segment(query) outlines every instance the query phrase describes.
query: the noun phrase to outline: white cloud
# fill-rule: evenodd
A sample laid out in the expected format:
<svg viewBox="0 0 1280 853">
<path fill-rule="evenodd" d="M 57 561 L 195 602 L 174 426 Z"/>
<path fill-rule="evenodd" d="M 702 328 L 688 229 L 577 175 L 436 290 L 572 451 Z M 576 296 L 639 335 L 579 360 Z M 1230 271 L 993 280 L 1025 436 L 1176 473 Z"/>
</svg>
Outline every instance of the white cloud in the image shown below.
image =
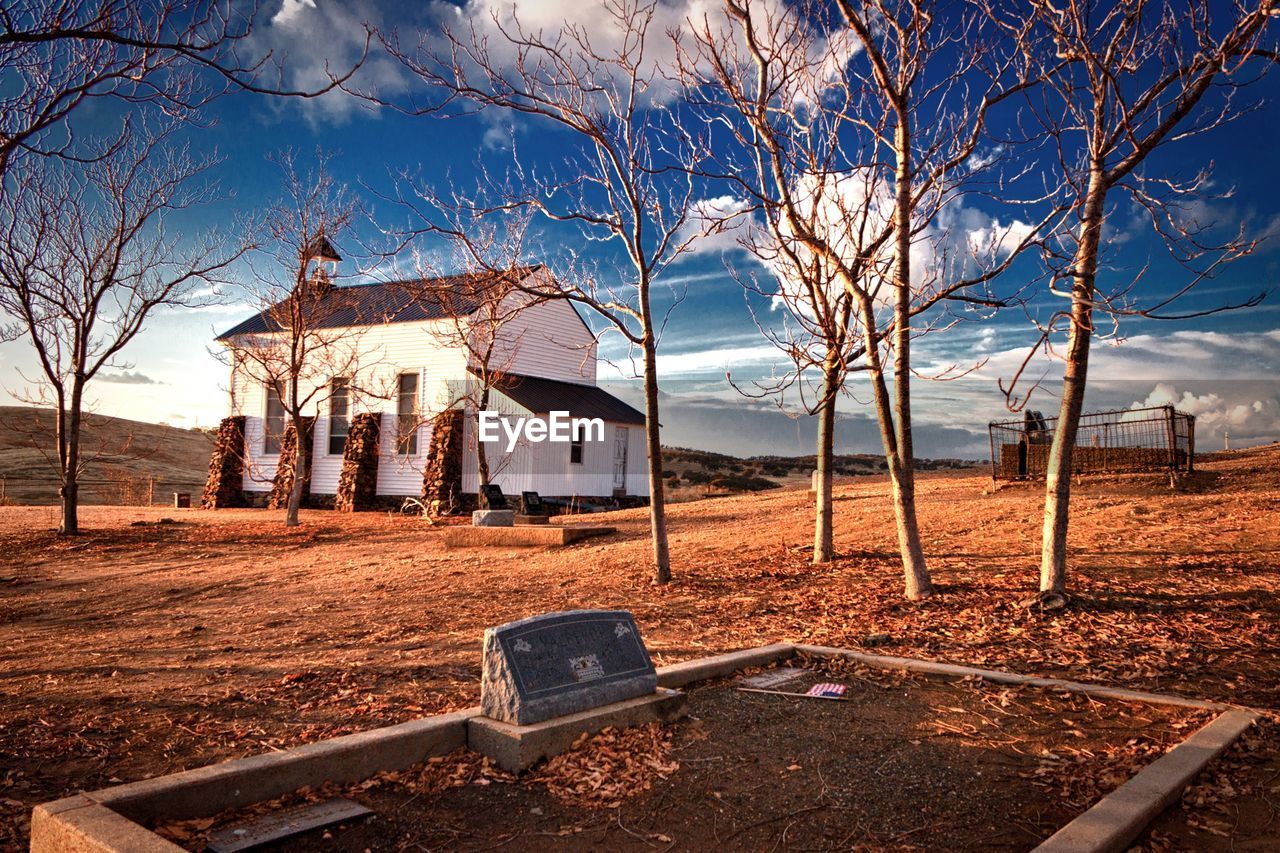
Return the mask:
<svg viewBox="0 0 1280 853">
<path fill-rule="evenodd" d="M 1268 250 L 1280 248 L 1280 214 L 1276 214 L 1260 229 L 1256 237 L 1259 241 L 1261 247 Z"/>
<path fill-rule="evenodd" d="M 980 330 L 973 344 L 973 353 L 979 356 L 981 356 L 992 351 L 998 337 L 996 329 L 988 325 Z"/>
<path fill-rule="evenodd" d="M 596 55 L 610 57 L 629 51 L 634 37 L 619 20 L 618 8 L 633 9 L 634 4 L 619 4 L 611 0 L 469 0 L 451 15 L 464 27 L 474 27 L 479 38 L 485 39 L 488 49 L 498 62 L 514 61 L 516 51 L 502 32 L 541 35 L 551 42 L 566 24 L 574 28 Z M 645 31 L 643 62 L 638 76 L 651 80 L 642 96 L 656 103 L 668 102 L 679 90 L 680 84 L 674 80 L 678 49 L 671 35 L 676 34 L 689 48 L 694 27 L 709 26 L 713 32 L 730 32 L 730 23 L 721 0 L 661 0 L 652 5 L 652 18 Z M 854 37 L 843 28 L 838 28 L 834 41 L 815 39 L 809 47 L 814 59 L 825 67 L 824 78 L 834 80 L 848 60 L 861 49 Z M 748 5 L 748 12 L 762 31 L 796 11 L 783 0 L 756 0 Z"/>
<path fill-rule="evenodd" d="M 1171 207 L 1172 215 L 1182 227 L 1194 232 L 1208 230 L 1231 220 L 1238 221 L 1239 217 L 1233 206 L 1221 203 L 1218 199 L 1195 198 L 1177 203 Z"/>
<path fill-rule="evenodd" d="M 217 315 L 242 315 L 247 316 L 259 310 L 261 306 L 255 306 L 245 302 L 230 302 L 228 303 L 217 303 L 186 307 L 177 310 L 184 312 L 194 312 Z"/>
<path fill-rule="evenodd" d="M 1136 334 L 1115 342 L 1095 340 L 1090 354 L 1089 381 L 1134 380 L 1175 383 L 1188 380 L 1273 380 L 1280 372 L 1280 329 L 1261 332 L 1226 332 L 1180 330 L 1162 334 Z M 1012 377 L 1026 356 L 1026 347 L 1014 346 L 994 352 L 980 373 L 992 379 Z M 1051 381 L 1061 376 L 1062 361 L 1041 355 L 1029 367 L 1027 376 L 1037 376 L 1046 370 Z M 930 338 L 922 342 L 920 351 L 926 353 Z"/>
<path fill-rule="evenodd" d="M 893 185 L 873 170 L 862 170 L 822 176 L 802 175 L 793 188 L 801 217 L 844 258 L 873 254 L 868 276 L 863 283 L 879 305 L 887 305 L 893 294 L 887 278 L 892 270 L 896 247 L 891 239 L 873 250 L 872 243 L 888 228 L 894 213 Z M 966 276 L 995 266 L 1035 232 L 1034 226 L 1016 219 L 1006 224 L 979 209 L 966 205 L 959 195 L 936 209 L 930 199 L 924 199 L 919 208 L 921 217 L 931 215 L 931 219 L 916 226 L 910 251 L 911 286 L 922 295 L 947 287 Z M 780 263 L 774 266 L 781 283 L 778 298 L 792 313 L 809 311 L 807 293 L 796 284 L 797 274 Z M 801 261 L 809 267 L 808 252 L 796 246 Z M 832 280 L 830 287 L 841 286 Z"/>
<path fill-rule="evenodd" d="M 850 259 L 870 251 L 869 242 L 885 230 L 893 214 L 891 187 L 877 179 L 874 170 L 860 170 L 841 174 L 803 175 L 794 181 L 791 191 L 802 228 L 810 228 L 839 256 Z M 825 280 L 827 295 L 821 298 L 832 300 L 844 286 L 826 262 L 814 263 L 813 254 L 796 238 L 796 229 L 783 218 L 779 223 L 780 238 L 764 233 L 763 226 L 752 237 L 767 254 L 774 254 L 773 246 L 779 247 L 775 259 L 768 263 L 779 282 L 778 292 L 773 305 L 799 318 L 817 316 L 818 307 L 805 284 L 806 276 L 818 275 Z M 863 285 L 878 299 L 883 281 L 871 276 Z M 875 264 L 886 270 L 890 248 L 880 250 Z M 796 257 L 800 266 L 790 261 L 782 248 Z M 912 261 L 924 260 L 913 246 Z"/>
<path fill-rule="evenodd" d="M 1000 160 L 1007 153 L 1007 147 L 1001 143 L 988 148 L 981 148 L 973 152 L 965 163 L 970 172 L 982 170 Z"/>
<path fill-rule="evenodd" d="M 255 29 L 249 49 L 255 53 L 270 52 L 274 61 L 283 67 L 283 79 L 271 79 L 264 73 L 262 84 L 306 91 L 319 91 L 330 85 L 333 78 L 351 71 L 364 54 L 368 35 L 365 26 L 388 26 L 387 10 L 372 0 L 345 2 L 306 0 L 284 0 L 270 20 L 270 26 Z M 376 108 L 371 102 L 338 88 L 317 97 L 301 99 L 274 99 L 268 103 L 276 110 L 298 110 L 311 123 L 342 123 L 359 114 L 371 115 Z M 384 53 L 370 49 L 362 65 L 344 85 L 351 90 L 389 96 L 407 88 L 408 75 L 400 63 Z"/>
<path fill-rule="evenodd" d="M 106 383 L 143 385 L 160 384 L 156 380 L 149 376 L 138 371 L 123 370 L 113 373 L 105 372 L 98 375 L 98 380 Z"/>
<path fill-rule="evenodd" d="M 1026 241 L 1034 236 L 1036 230 L 1034 225 L 1015 219 L 1006 225 L 993 218 L 988 225 L 982 225 L 969 230 L 965 235 L 972 255 L 977 258 L 990 258 L 1003 259 L 1015 251 Z"/>
<path fill-rule="evenodd" d="M 1233 191 L 1209 198 L 1199 198 L 1178 202 L 1172 213 L 1178 226 L 1198 235 L 1202 241 L 1226 243 L 1239 237 L 1247 241 L 1257 241 L 1260 253 L 1280 249 L 1280 214 L 1273 214 L 1269 216 L 1256 210 L 1244 209 L 1232 201 Z M 1144 227 L 1148 224 L 1139 209 L 1132 214 Z"/>
<path fill-rule="evenodd" d="M 659 375 L 675 378 L 708 373 L 723 374 L 730 370 L 742 371 L 748 368 L 767 367 L 778 363 L 780 354 L 776 348 L 766 343 L 752 345 L 721 348 L 672 354 L 658 354 Z"/>
<path fill-rule="evenodd" d="M 692 204 L 688 220 L 677 236 L 678 242 L 688 241 L 689 251 L 693 254 L 721 253 L 743 248 L 740 241 L 751 224 L 749 213 L 750 204 L 745 200 L 726 195 L 717 197 L 701 199 Z"/>
<path fill-rule="evenodd" d="M 279 26 L 288 26 L 297 22 L 305 9 L 316 9 L 315 0 L 283 0 L 281 7 L 271 19 L 271 24 Z"/>
<path fill-rule="evenodd" d="M 514 146 L 514 139 L 517 126 L 511 116 L 504 111 L 494 108 L 489 108 L 480 111 L 479 116 L 480 120 L 485 127 L 481 142 L 483 148 L 490 151 L 511 151 Z"/>
<path fill-rule="evenodd" d="M 722 377 L 729 371 L 758 375 L 776 366 L 786 369 L 780 352 L 772 345 L 763 343 L 705 348 L 676 353 L 658 352 L 658 372 L 664 383 L 709 376 Z M 639 362 L 628 350 L 619 348 L 603 352 L 598 367 L 600 382 L 622 379 L 628 380 L 639 378 L 642 373 Z"/>
<path fill-rule="evenodd" d="M 1102 234 L 1103 242 L 1109 246 L 1117 246 L 1129 243 L 1139 238 L 1149 231 L 1151 224 L 1149 216 L 1144 209 L 1134 203 L 1116 209 L 1104 219 Z"/>
<path fill-rule="evenodd" d="M 1280 396 L 1243 402 L 1228 401 L 1217 393 L 1194 394 L 1190 391 L 1179 392 L 1173 384 L 1159 383 L 1144 400 L 1133 402 L 1132 409 L 1171 405 L 1178 410 L 1195 416 L 1197 436 L 1221 436 L 1225 431 L 1238 440 L 1273 438 L 1280 434 Z"/>
</svg>

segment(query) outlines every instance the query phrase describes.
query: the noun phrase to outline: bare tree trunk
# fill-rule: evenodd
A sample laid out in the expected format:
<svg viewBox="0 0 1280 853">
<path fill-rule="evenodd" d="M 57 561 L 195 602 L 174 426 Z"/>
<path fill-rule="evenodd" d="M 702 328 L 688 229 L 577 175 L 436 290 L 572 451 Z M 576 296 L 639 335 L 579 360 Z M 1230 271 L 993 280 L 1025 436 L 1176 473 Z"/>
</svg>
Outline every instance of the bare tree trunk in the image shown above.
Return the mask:
<svg viewBox="0 0 1280 853">
<path fill-rule="evenodd" d="M 79 533 L 78 516 L 78 483 L 80 451 L 81 414 L 83 393 L 83 379 L 77 375 L 73 381 L 70 403 L 66 412 L 60 412 L 58 424 L 64 434 L 59 436 L 59 447 L 65 451 L 62 460 L 62 482 L 60 490 L 62 516 L 58 531 L 59 535 L 75 535 Z"/>
<path fill-rule="evenodd" d="M 882 373 L 873 372 L 872 380 L 873 392 L 888 469 L 898 542 L 903 564 L 906 597 L 913 600 L 931 596 L 933 589 L 923 552 L 915 508 L 913 479 L 910 471 L 903 464 L 894 421 L 888 388 Z"/>
<path fill-rule="evenodd" d="M 825 369 L 822 389 L 823 401 L 818 413 L 817 463 L 818 485 L 815 494 L 815 529 L 812 562 L 818 564 L 829 562 L 834 557 L 832 494 L 834 434 L 835 426 L 836 400 L 839 389 L 839 376 L 838 369 L 829 356 Z"/>
<path fill-rule="evenodd" d="M 671 581 L 671 572 L 665 512 L 664 482 L 662 476 L 662 450 L 660 434 L 657 370 L 656 365 L 656 343 L 651 332 L 647 332 L 643 345 L 646 429 L 646 448 L 647 452 L 652 540 L 656 583 L 663 584 Z"/>
<path fill-rule="evenodd" d="M 893 405 L 884 375 L 884 368 L 877 347 L 869 346 L 866 355 L 873 392 L 873 401 L 877 416 L 889 475 L 899 547 L 903 563 L 906 598 L 913 600 L 928 597 L 934 592 L 924 557 L 915 509 L 913 484 L 908 471 L 904 471 L 898 433 L 894 420 Z M 860 297 L 860 311 L 868 340 L 874 340 L 872 333 L 875 328 L 874 308 L 869 297 L 864 292 Z"/>
<path fill-rule="evenodd" d="M 303 485 L 306 475 L 306 456 L 304 423 L 300 416 L 294 416 L 292 420 L 295 433 L 293 476 L 287 507 L 285 527 L 294 527 L 299 525 L 299 515 Z"/>
<path fill-rule="evenodd" d="M 1040 588 L 1042 592 L 1065 593 L 1067 574 L 1067 540 L 1073 452 L 1085 395 L 1089 353 L 1093 328 L 1092 313 L 1098 253 L 1106 194 L 1100 169 L 1094 168 L 1082 218 L 1082 233 L 1075 257 L 1073 276 L 1071 324 L 1064 374 L 1062 399 L 1047 466 Z"/>
<path fill-rule="evenodd" d="M 894 459 L 888 462 L 899 544 L 904 567 L 906 594 L 911 600 L 932 594 L 932 586 L 923 551 L 916 512 L 914 480 L 914 454 L 910 397 L 911 368 L 910 363 L 912 290 L 910 257 L 912 234 L 912 175 L 909 116 L 899 110 L 895 139 L 897 162 L 895 177 L 895 236 L 894 408 L 896 417 L 886 425 L 896 432 Z M 882 371 L 879 381 L 883 383 Z"/>
<path fill-rule="evenodd" d="M 933 588 L 923 551 L 915 504 L 914 478 L 912 468 L 899 460 L 896 464 L 891 462 L 889 469 L 899 545 L 903 560 L 906 596 L 910 599 L 924 598 L 933 594 Z"/>
<path fill-rule="evenodd" d="M 480 414 L 486 410 L 489 402 L 489 389 L 486 385 L 482 390 L 477 405 L 477 463 L 479 486 L 482 489 L 490 484 L 490 469 L 484 442 L 479 440 L 479 434 L 478 421 Z"/>
</svg>

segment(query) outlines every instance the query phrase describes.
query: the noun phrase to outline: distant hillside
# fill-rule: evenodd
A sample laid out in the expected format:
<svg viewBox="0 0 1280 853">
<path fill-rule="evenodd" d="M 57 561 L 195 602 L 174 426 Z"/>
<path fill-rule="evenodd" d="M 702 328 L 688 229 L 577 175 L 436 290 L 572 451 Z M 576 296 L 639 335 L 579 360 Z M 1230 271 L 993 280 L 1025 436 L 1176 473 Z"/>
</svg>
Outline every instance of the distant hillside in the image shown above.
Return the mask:
<svg viewBox="0 0 1280 853">
<path fill-rule="evenodd" d="M 785 485 L 808 485 L 816 463 L 816 456 L 783 457 L 779 456 L 755 456 L 744 459 L 713 452 L 673 447 L 664 449 L 664 471 L 668 485 L 677 490 L 687 487 L 699 492 L 729 492 L 758 491 Z M 887 467 L 883 457 L 867 454 L 843 454 L 834 457 L 836 475 L 844 477 L 882 473 Z M 917 469 L 923 470 L 971 469 L 980 463 L 956 459 L 917 459 Z"/>
<path fill-rule="evenodd" d="M 81 493 L 84 503 L 145 503 L 151 491 L 157 504 L 170 502 L 174 491 L 191 492 L 195 501 L 203 489 L 213 438 L 206 432 L 122 419 L 92 415 L 87 418 L 82 439 L 85 457 L 91 460 L 81 479 Z M 0 408 L 0 473 L 6 500 L 27 504 L 49 504 L 57 501 L 56 451 L 54 441 L 54 416 L 51 410 L 14 406 Z"/>
<path fill-rule="evenodd" d="M 169 503 L 173 491 L 187 491 L 197 500 L 205 481 L 212 444 L 211 433 L 116 418 L 89 416 L 83 436 L 86 457 L 93 458 L 82 478 L 82 498 L 85 503 L 144 504 L 150 491 L 156 503 Z M 789 486 L 807 486 L 816 457 L 757 456 L 745 459 L 718 453 L 674 447 L 664 449 L 664 468 L 667 484 L 676 500 Z M 57 481 L 54 463 L 54 423 L 52 411 L 25 407 L 0 407 L 0 478 L 6 500 L 27 504 L 49 504 L 57 501 Z M 836 474 L 843 477 L 882 473 L 885 464 L 881 456 L 860 455 L 836 455 Z M 948 459 L 916 461 L 920 470 L 972 468 L 977 463 Z"/>
</svg>

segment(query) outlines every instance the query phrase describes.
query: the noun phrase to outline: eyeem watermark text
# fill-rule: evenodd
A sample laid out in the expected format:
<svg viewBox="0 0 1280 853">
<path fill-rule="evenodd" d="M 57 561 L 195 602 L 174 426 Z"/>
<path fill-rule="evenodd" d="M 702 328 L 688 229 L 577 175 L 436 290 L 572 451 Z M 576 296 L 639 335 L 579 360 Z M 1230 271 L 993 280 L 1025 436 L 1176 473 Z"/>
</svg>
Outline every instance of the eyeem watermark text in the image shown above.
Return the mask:
<svg viewBox="0 0 1280 853">
<path fill-rule="evenodd" d="M 504 417 L 497 412 L 483 411 L 479 413 L 479 441 L 487 443 L 500 442 L 503 433 L 506 437 L 506 453 L 512 453 L 522 438 L 532 444 L 547 441 L 568 443 L 572 441 L 604 441 L 604 421 L 600 418 L 572 418 L 568 411 L 552 411 L 546 419 L 540 418 Z"/>
</svg>

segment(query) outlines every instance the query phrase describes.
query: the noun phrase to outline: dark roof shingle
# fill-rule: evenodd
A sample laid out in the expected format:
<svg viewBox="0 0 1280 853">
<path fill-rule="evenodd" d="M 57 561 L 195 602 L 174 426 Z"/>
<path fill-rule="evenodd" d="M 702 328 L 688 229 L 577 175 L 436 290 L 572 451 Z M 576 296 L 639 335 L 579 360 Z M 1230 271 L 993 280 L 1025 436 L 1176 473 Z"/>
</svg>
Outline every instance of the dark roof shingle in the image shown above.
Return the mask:
<svg viewBox="0 0 1280 853">
<path fill-rule="evenodd" d="M 573 417 L 600 418 L 605 421 L 626 424 L 645 424 L 645 417 L 641 412 L 599 387 L 592 385 L 582 385 L 550 379 L 511 374 L 505 374 L 494 387 L 505 396 L 531 412 L 542 414 L 558 411 L 567 411 Z"/>
<path fill-rule="evenodd" d="M 465 275 L 456 275 L 423 280 L 406 280 L 360 284 L 334 287 L 322 297 L 312 310 L 311 328 L 335 328 L 433 320 L 471 315 L 481 303 L 475 278 Z M 244 334 L 261 334 L 280 330 L 272 315 L 283 303 L 277 304 L 250 317 L 218 336 L 220 341 Z M 495 279 L 500 275 L 513 274 L 522 279 L 539 269 L 540 265 L 515 267 L 505 273 L 492 273 L 487 277 Z M 448 293 L 453 291 L 452 299 L 422 297 L 423 292 Z"/>
</svg>

